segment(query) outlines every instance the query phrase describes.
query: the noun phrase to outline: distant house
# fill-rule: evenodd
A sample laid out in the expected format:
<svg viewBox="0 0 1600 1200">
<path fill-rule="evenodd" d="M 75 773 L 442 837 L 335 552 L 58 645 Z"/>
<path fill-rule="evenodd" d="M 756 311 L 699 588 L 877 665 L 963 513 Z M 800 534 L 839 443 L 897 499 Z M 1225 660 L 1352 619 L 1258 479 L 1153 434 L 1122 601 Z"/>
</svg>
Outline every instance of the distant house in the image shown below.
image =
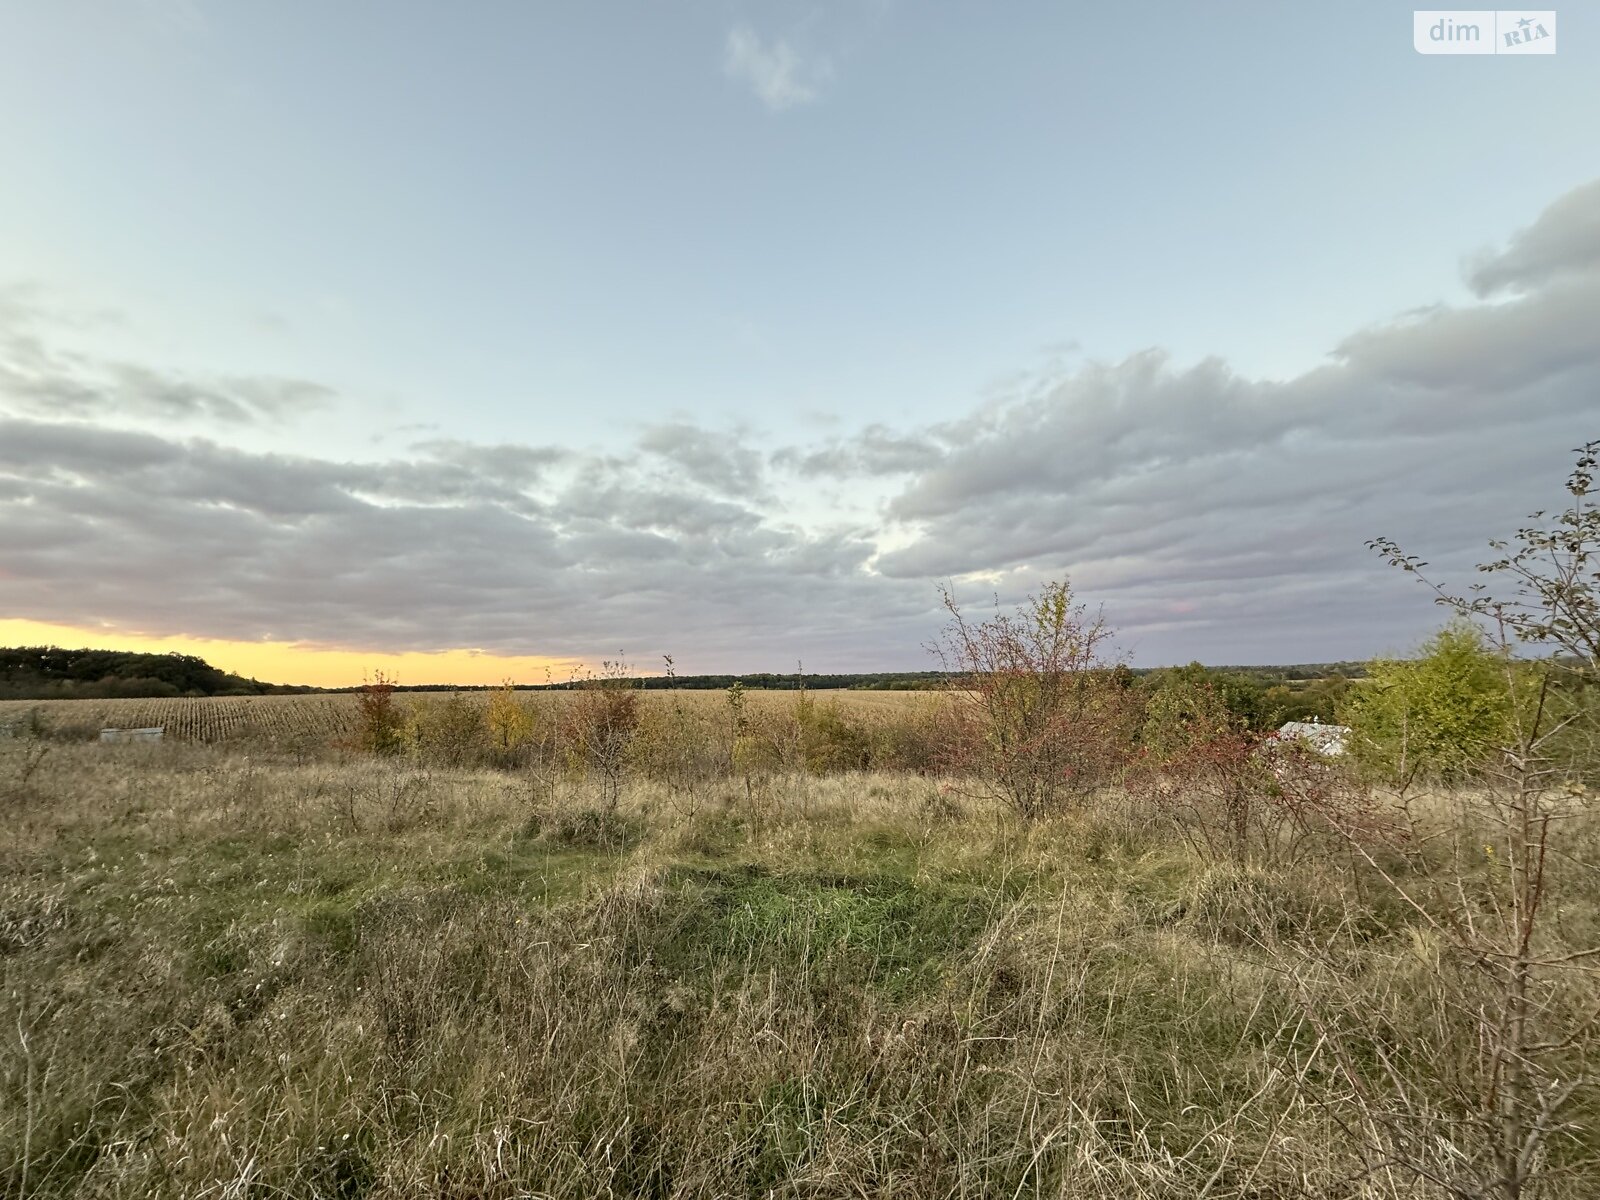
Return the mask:
<svg viewBox="0 0 1600 1200">
<path fill-rule="evenodd" d="M 1320 753 L 1333 757 L 1342 756 L 1346 751 L 1346 741 L 1351 732 L 1349 727 L 1317 722 L 1290 721 L 1282 725 L 1273 737 L 1284 740 L 1297 739 L 1304 741 Z"/>
</svg>

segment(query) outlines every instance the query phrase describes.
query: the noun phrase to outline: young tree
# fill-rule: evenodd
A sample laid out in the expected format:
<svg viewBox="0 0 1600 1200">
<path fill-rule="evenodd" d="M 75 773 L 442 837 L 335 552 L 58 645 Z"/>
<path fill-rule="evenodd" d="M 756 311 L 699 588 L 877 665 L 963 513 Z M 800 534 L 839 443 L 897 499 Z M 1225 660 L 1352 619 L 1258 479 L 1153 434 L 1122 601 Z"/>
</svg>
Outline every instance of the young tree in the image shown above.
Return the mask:
<svg viewBox="0 0 1600 1200">
<path fill-rule="evenodd" d="M 1368 1102 L 1370 1123 L 1389 1132 L 1385 1153 L 1457 1196 L 1522 1200 L 1559 1175 L 1593 1171 L 1596 1165 L 1569 1141 L 1571 1112 L 1596 1109 L 1600 1051 L 1596 1046 L 1595 972 L 1600 969 L 1600 946 L 1572 943 L 1560 920 L 1566 894 L 1591 895 L 1600 871 L 1583 842 L 1562 835 L 1579 814 L 1573 778 L 1593 777 L 1596 767 L 1592 683 L 1600 664 L 1600 514 L 1592 500 L 1600 440 L 1580 447 L 1566 487 L 1573 500 L 1548 528 L 1531 525 L 1518 531 L 1514 543 L 1491 542 L 1498 556 L 1478 568 L 1491 579 L 1460 595 L 1426 580 L 1441 603 L 1457 613 L 1492 621 L 1510 705 L 1500 745 L 1486 759 L 1476 788 L 1462 795 L 1457 829 L 1488 832 L 1475 849 L 1462 838 L 1449 868 L 1440 872 L 1419 855 L 1403 878 L 1367 856 L 1448 950 L 1436 969 L 1442 1015 L 1466 1023 L 1474 1053 L 1444 1111 L 1393 1062 L 1386 1063 L 1391 1088 Z M 1425 564 L 1382 537 L 1371 543 L 1390 563 L 1420 576 Z M 1542 652 L 1545 657 L 1519 662 L 1512 652 Z"/>
<path fill-rule="evenodd" d="M 620 798 L 621 783 L 628 764 L 628 755 L 641 723 L 638 688 L 625 663 L 620 660 L 603 662 L 600 676 L 586 678 L 580 685 L 569 710 L 569 734 L 588 769 L 600 778 L 605 806 L 614 810 Z"/>
<path fill-rule="evenodd" d="M 1495 540 L 1488 544 L 1499 556 L 1479 565 L 1478 572 L 1505 582 L 1496 594 L 1484 582 L 1477 583 L 1466 594 L 1450 593 L 1421 574 L 1427 563 L 1403 552 L 1391 538 L 1377 538 L 1368 544 L 1391 564 L 1420 577 L 1435 592 L 1437 602 L 1456 611 L 1486 617 L 1522 646 L 1550 648 L 1592 668 L 1600 667 L 1600 509 L 1594 502 L 1595 474 L 1600 462 L 1600 439 L 1575 449 L 1576 461 L 1565 488 L 1573 498 L 1547 529 L 1528 525 L 1518 530 L 1513 541 Z M 1543 510 L 1531 514 L 1529 521 L 1543 521 L 1548 514 Z"/>
<path fill-rule="evenodd" d="M 536 723 L 533 710 L 518 697 L 514 683 L 508 677 L 490 698 L 486 711 L 486 723 L 491 747 L 504 760 L 508 760 L 523 750 L 533 739 Z"/>
<path fill-rule="evenodd" d="M 1028 819 L 1040 817 L 1088 796 L 1108 781 L 1127 755 L 1130 711 L 1129 690 L 1117 685 L 1107 651 L 1112 634 L 1099 614 L 1090 617 L 1085 606 L 1075 601 L 1068 581 L 1049 583 L 1010 613 L 1000 611 L 978 623 L 966 618 L 949 588 L 941 593 L 949 619 L 940 641 L 932 648 L 953 677 L 947 686 L 953 729 L 953 765 Z"/>
<path fill-rule="evenodd" d="M 635 765 L 665 786 L 673 804 L 682 814 L 691 815 L 698 810 L 702 791 L 720 771 L 723 764 L 718 753 L 720 749 L 699 706 L 687 703 L 677 688 L 677 675 L 672 655 L 662 655 L 670 698 L 641 708 L 639 731 L 632 748 Z"/>
<path fill-rule="evenodd" d="M 403 736 L 407 750 L 427 764 L 459 768 L 479 762 L 489 745 L 485 709 L 475 700 L 461 693 L 450 693 L 422 698 L 412 705 Z"/>
<path fill-rule="evenodd" d="M 730 775 L 736 773 L 739 768 L 745 740 L 749 734 L 750 719 L 747 712 L 748 698 L 745 685 L 736 678 L 724 693 L 727 717 L 726 736 L 727 758 L 727 770 Z"/>
<path fill-rule="evenodd" d="M 358 714 L 357 743 L 363 750 L 382 755 L 393 755 L 403 750 L 404 715 L 395 699 L 396 681 L 378 669 L 357 693 Z"/>
<path fill-rule="evenodd" d="M 1506 661 L 1478 624 L 1459 616 L 1425 643 L 1418 657 L 1408 660 L 1376 660 L 1367 666 L 1367 679 L 1347 695 L 1339 716 L 1353 730 L 1348 752 L 1368 774 L 1394 786 L 1403 793 L 1418 780 L 1456 785 L 1469 780 L 1491 761 L 1510 733 L 1512 698 Z"/>
</svg>

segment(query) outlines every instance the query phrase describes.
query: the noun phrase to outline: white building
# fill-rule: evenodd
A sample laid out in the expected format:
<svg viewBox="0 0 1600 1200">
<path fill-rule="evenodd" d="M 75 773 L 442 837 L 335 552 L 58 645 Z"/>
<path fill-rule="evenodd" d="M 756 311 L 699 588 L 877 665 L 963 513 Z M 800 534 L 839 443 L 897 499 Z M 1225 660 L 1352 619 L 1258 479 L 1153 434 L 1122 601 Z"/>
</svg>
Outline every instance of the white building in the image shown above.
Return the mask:
<svg viewBox="0 0 1600 1200">
<path fill-rule="evenodd" d="M 1342 725 L 1324 724 L 1314 720 L 1310 722 L 1294 721 L 1287 722 L 1280 727 L 1275 736 L 1281 739 L 1297 738 L 1306 742 L 1321 753 L 1333 757 L 1342 756 L 1346 751 L 1346 741 L 1351 732 L 1350 728 Z"/>
</svg>

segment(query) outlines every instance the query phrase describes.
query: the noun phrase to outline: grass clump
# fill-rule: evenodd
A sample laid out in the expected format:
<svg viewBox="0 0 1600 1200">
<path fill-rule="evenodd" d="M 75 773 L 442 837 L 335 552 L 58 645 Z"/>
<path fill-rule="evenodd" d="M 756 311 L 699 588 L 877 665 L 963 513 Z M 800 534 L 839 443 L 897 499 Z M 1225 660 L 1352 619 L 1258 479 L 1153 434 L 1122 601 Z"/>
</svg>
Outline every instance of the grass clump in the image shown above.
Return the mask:
<svg viewBox="0 0 1600 1200">
<path fill-rule="evenodd" d="M 642 822 L 634 815 L 606 807 L 581 806 L 561 810 L 547 821 L 541 822 L 541 835 L 551 843 L 562 846 L 618 852 L 633 848 L 640 842 L 644 832 Z"/>
</svg>

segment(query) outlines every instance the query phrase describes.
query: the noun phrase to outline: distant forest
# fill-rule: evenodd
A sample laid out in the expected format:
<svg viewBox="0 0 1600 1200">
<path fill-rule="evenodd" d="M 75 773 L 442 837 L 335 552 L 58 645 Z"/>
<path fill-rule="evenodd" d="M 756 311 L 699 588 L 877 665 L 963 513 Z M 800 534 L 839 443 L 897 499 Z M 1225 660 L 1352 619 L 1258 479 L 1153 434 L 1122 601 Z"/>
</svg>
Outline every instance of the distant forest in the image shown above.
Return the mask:
<svg viewBox="0 0 1600 1200">
<path fill-rule="evenodd" d="M 198 656 L 34 647 L 0 648 L 0 699 L 132 698 L 190 696 L 237 696 L 358 691 L 360 687 L 324 688 L 270 684 L 224 672 Z M 1274 666 L 1252 666 L 1124 668 L 1130 681 L 1149 686 L 1165 673 L 1176 671 L 1202 675 L 1215 685 L 1238 716 L 1254 727 L 1290 719 L 1331 719 L 1350 680 L 1365 676 L 1364 664 L 1352 662 Z M 647 689 L 725 690 L 736 682 L 752 690 L 843 689 L 885 691 L 933 690 L 950 677 L 942 671 L 823 674 L 763 673 L 641 677 L 609 681 Z M 399 691 L 433 692 L 487 690 L 484 686 L 397 685 Z M 583 686 L 583 680 L 525 687 L 521 690 L 566 690 Z"/>
<path fill-rule="evenodd" d="M 266 684 L 225 672 L 196 656 L 177 654 L 154 654 L 107 650 L 33 646 L 0 649 L 0 699 L 85 699 L 196 696 L 237 696 L 307 692 L 317 689 Z"/>
</svg>

